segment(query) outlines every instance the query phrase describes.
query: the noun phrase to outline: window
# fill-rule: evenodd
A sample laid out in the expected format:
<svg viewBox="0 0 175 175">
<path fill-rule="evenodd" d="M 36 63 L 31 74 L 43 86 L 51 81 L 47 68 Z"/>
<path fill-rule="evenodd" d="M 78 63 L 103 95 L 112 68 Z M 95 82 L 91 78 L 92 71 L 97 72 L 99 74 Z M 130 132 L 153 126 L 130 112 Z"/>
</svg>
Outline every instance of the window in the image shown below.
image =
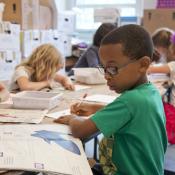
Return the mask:
<svg viewBox="0 0 175 175">
<path fill-rule="evenodd" d="M 112 8 L 116 7 L 120 12 L 120 16 L 124 17 L 133 16 L 133 17 L 138 16 L 142 16 L 143 6 L 143 0 L 101 0 L 75 0 L 74 8 L 79 9 L 77 10 L 76 21 L 76 30 L 79 31 L 92 31 L 96 29 L 100 24 L 99 22 L 94 22 L 94 9 L 99 8 Z"/>
<path fill-rule="evenodd" d="M 104 0 L 82 0 L 84 1 L 80 0 L 78 0 L 76 1 L 78 5 L 93 5 L 94 4 L 95 5 L 100 4 L 98 5 L 105 4 L 117 4 L 115 3 L 120 4 L 135 4 L 136 0 L 122 0 L 124 1 L 118 0 L 106 0 L 108 1 Z"/>
</svg>

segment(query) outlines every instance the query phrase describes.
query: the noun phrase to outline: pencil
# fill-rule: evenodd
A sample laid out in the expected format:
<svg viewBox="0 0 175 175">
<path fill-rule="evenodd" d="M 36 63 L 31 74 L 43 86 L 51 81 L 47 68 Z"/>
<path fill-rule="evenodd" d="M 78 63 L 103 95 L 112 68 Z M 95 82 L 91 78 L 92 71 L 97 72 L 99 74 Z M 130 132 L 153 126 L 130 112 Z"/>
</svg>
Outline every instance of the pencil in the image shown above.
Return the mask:
<svg viewBox="0 0 175 175">
<path fill-rule="evenodd" d="M 87 93 L 85 93 L 82 98 L 80 102 L 77 106 L 78 107 L 82 104 L 84 100 L 87 96 Z"/>
</svg>

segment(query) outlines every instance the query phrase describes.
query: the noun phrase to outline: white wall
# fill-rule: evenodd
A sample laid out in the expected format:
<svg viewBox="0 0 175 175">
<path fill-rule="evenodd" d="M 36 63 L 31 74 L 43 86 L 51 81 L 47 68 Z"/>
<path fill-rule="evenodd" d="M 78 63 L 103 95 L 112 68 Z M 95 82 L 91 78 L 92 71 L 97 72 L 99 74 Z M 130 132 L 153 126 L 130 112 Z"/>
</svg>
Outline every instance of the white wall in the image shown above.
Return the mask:
<svg viewBox="0 0 175 175">
<path fill-rule="evenodd" d="M 61 11 L 65 10 L 66 8 L 66 3 L 68 3 L 68 2 L 64 0 L 65 1 L 61 0 L 55 0 L 55 4 L 56 4 L 58 10 Z"/>
<path fill-rule="evenodd" d="M 144 9 L 152 9 L 156 8 L 157 2 L 157 0 L 144 0 Z"/>
</svg>

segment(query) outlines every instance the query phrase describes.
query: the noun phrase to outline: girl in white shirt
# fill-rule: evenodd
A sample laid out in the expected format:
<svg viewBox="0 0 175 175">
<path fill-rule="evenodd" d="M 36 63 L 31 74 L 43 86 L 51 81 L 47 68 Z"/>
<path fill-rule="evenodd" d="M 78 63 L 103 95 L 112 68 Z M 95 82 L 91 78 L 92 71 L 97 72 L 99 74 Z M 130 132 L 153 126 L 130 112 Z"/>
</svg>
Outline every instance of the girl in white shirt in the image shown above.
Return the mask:
<svg viewBox="0 0 175 175">
<path fill-rule="evenodd" d="M 159 54 L 165 58 L 165 63 L 162 65 L 151 65 L 148 70 L 148 73 L 164 73 L 168 75 L 169 75 L 170 79 L 169 83 L 172 87 L 172 89 L 170 95 L 170 102 L 174 107 L 175 105 L 175 33 L 171 30 L 166 28 L 162 28 L 160 29 L 159 29 L 154 33 L 152 37 L 155 48 L 159 53 Z"/>
<path fill-rule="evenodd" d="M 59 83 L 66 89 L 70 90 L 74 90 L 74 86 L 70 79 L 66 76 L 61 75 L 57 72 L 63 67 L 64 63 L 64 61 L 61 54 L 53 45 L 49 44 L 44 44 L 36 48 L 27 61 L 24 62 L 17 66 L 15 71 L 12 77 L 10 85 L 10 91 L 19 90 L 23 91 L 24 90 L 40 90 L 48 87 L 52 88 L 52 85 L 54 81 L 58 82 Z"/>
</svg>

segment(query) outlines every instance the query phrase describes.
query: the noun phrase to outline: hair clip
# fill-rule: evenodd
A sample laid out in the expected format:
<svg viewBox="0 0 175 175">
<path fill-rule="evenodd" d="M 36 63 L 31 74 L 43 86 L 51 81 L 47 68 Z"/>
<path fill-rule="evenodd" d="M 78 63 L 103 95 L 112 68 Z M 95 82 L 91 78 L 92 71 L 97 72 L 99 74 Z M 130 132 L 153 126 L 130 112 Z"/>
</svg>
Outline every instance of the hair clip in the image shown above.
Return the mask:
<svg viewBox="0 0 175 175">
<path fill-rule="evenodd" d="M 175 34 L 174 32 L 171 36 L 171 40 L 172 44 L 174 44 L 175 46 Z"/>
</svg>

